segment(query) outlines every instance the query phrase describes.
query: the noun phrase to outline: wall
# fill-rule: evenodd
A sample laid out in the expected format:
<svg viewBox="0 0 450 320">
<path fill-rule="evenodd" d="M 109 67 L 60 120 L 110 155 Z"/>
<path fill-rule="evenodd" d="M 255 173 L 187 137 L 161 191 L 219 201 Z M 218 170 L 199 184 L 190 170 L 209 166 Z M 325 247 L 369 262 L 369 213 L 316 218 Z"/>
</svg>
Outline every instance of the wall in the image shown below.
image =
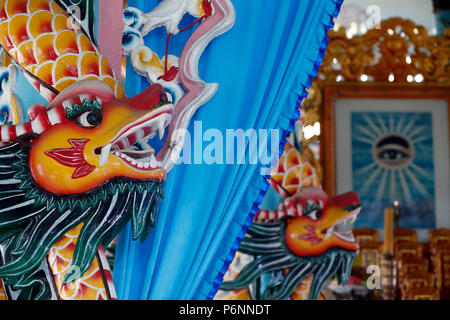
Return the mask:
<svg viewBox="0 0 450 320">
<path fill-rule="evenodd" d="M 341 12 L 341 13 L 336 22 L 340 25 L 350 26 L 351 22 L 359 19 L 358 14 L 360 13 L 364 14 L 369 6 L 375 5 L 380 8 L 381 18 L 383 20 L 393 17 L 399 17 L 411 19 L 418 24 L 425 26 L 432 34 L 436 33 L 436 20 L 433 11 L 433 5 L 431 0 L 345 0 Z"/>
</svg>

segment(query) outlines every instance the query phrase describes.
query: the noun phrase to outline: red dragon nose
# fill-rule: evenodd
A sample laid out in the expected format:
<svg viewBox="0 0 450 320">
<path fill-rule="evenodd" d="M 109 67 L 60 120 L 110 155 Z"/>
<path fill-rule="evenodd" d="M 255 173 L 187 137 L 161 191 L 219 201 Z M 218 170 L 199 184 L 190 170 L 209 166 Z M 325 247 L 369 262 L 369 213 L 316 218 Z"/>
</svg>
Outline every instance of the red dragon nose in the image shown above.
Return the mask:
<svg viewBox="0 0 450 320">
<path fill-rule="evenodd" d="M 327 206 L 335 206 L 340 208 L 344 208 L 346 207 L 360 205 L 360 199 L 357 193 L 355 192 L 349 192 L 330 198 L 327 203 Z"/>
<path fill-rule="evenodd" d="M 124 100 L 127 104 L 137 109 L 147 110 L 151 110 L 153 107 L 161 105 L 163 103 L 169 102 L 166 92 L 163 87 L 159 84 L 153 84 L 141 93 L 138 95 L 128 99 Z"/>
</svg>

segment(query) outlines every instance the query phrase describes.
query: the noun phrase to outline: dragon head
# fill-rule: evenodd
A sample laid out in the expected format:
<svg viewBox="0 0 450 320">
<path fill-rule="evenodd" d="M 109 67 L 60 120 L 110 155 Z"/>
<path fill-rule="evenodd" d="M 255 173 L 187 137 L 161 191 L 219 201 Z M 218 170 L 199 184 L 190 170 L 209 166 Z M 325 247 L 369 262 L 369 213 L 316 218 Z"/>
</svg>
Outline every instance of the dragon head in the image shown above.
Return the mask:
<svg viewBox="0 0 450 320">
<path fill-rule="evenodd" d="M 29 111 L 29 122 L 17 125 L 2 126 L 2 140 L 12 142 L 0 148 L 0 172 L 2 179 L 0 212 L 11 214 L 0 214 L 0 234 L 5 235 L 2 239 L 4 263 L 0 268 L 0 276 L 16 287 L 23 282 L 31 281 L 43 258 L 54 243 L 70 230 L 81 225 L 70 270 L 66 274 L 64 282 L 69 283 L 77 279 L 88 270 L 99 246 L 108 244 L 128 221 L 132 222 L 133 238 L 145 239 L 154 225 L 160 202 L 163 196 L 162 182 L 166 177 L 166 171 L 156 158 L 155 151 L 147 142 L 157 134 L 162 139 L 171 120 L 174 107 L 162 86 L 155 83 L 138 96 L 128 99 L 116 99 L 112 90 L 109 86 L 98 80 L 82 80 L 68 87 L 53 100 L 48 109 L 41 105 L 34 105 Z"/>
<path fill-rule="evenodd" d="M 146 142 L 157 135 L 162 139 L 165 133 L 165 129 L 171 121 L 174 107 L 162 86 L 158 84 L 153 85 L 136 97 L 128 99 L 115 99 L 113 91 L 105 83 L 95 80 L 83 80 L 72 85 L 60 93 L 47 110 L 33 113 L 31 125 L 21 125 L 35 130 L 40 136 L 31 144 L 30 157 L 30 167 L 33 178 L 42 187 L 49 192 L 57 194 L 80 194 L 93 189 L 114 178 L 123 177 L 140 180 L 164 180 L 166 176 L 163 166 L 156 158 L 155 150 Z M 53 125 L 48 128 L 44 126 L 49 122 Z"/>
<path fill-rule="evenodd" d="M 289 219 L 286 229 L 286 243 L 289 249 L 295 254 L 299 256 L 319 255 L 331 248 L 339 248 L 351 251 L 358 251 L 358 245 L 353 237 L 352 231 L 353 225 L 361 208 L 359 197 L 357 193 L 351 192 L 329 198 L 325 192 L 318 188 L 310 187 L 300 191 L 293 196 L 285 200 L 281 205 L 281 209 L 286 211 L 288 216 L 294 216 L 296 219 Z"/>
<path fill-rule="evenodd" d="M 255 220 L 264 222 L 253 222 L 241 243 L 239 251 L 255 257 L 238 275 L 233 281 L 227 281 L 222 284 L 221 290 L 236 290 L 248 286 L 256 299 L 280 300 L 289 298 L 300 282 L 308 277 L 313 276 L 308 299 L 318 299 L 321 291 L 326 282 L 336 275 L 339 283 L 346 283 L 350 277 L 352 264 L 357 254 L 358 246 L 353 239 L 352 232 L 352 222 L 356 219 L 361 207 L 358 194 L 351 192 L 330 198 L 320 189 L 316 187 L 308 187 L 301 190 L 281 203 L 278 211 L 260 212 Z M 254 284 L 265 274 L 270 274 L 270 280 L 268 284 L 262 287 Z"/>
<path fill-rule="evenodd" d="M 250 295 L 255 299 L 281 300 L 290 298 L 298 287 L 308 288 L 307 297 L 312 300 L 318 299 L 325 283 L 335 276 L 340 284 L 347 283 L 350 277 L 352 266 L 359 248 L 352 235 L 353 223 L 356 219 L 361 207 L 358 195 L 354 192 L 350 192 L 330 198 L 320 187 L 320 181 L 316 170 L 294 146 L 288 142 L 277 166 L 272 173 L 270 183 L 273 189 L 284 199 L 279 205 L 277 210 L 260 210 L 241 243 L 239 252 L 255 257 L 252 261 L 243 268 L 234 280 L 224 282 L 221 290 L 232 290 L 241 289 L 248 286 Z M 301 284 L 308 278 L 312 279 L 308 285 Z"/>
</svg>

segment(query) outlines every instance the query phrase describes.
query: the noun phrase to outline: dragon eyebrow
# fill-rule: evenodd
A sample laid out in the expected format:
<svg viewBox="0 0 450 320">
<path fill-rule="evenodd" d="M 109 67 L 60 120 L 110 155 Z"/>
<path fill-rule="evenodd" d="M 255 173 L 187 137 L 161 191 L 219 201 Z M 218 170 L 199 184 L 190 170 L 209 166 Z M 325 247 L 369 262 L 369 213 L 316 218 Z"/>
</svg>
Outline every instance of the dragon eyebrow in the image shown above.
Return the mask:
<svg viewBox="0 0 450 320">
<path fill-rule="evenodd" d="M 72 104 L 72 108 L 66 108 L 65 110 L 67 119 L 72 120 L 74 119 L 83 113 L 87 111 L 95 110 L 103 114 L 102 106 L 101 105 L 97 100 L 98 99 L 94 99 L 91 101 L 87 100 L 89 99 L 84 99 L 81 105 L 76 104 L 76 103 Z"/>
</svg>

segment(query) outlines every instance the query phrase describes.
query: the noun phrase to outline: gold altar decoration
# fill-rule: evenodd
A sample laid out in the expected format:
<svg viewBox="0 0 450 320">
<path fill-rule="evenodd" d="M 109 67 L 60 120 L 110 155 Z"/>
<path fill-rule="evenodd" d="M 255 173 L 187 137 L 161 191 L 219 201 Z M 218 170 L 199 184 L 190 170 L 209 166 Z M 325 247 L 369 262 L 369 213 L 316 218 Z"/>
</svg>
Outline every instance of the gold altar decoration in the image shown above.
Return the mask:
<svg viewBox="0 0 450 320">
<path fill-rule="evenodd" d="M 303 102 L 303 126 L 309 126 L 321 121 L 321 115 L 323 107 L 323 90 L 326 86 L 339 84 L 361 86 L 387 84 L 400 87 L 405 86 L 419 87 L 425 85 L 450 86 L 450 28 L 445 29 L 443 34 L 437 36 L 429 34 L 426 28 L 416 24 L 412 21 L 399 18 L 392 18 L 381 22 L 380 29 L 371 29 L 367 33 L 349 38 L 344 27 L 337 30 L 330 30 L 329 34 L 330 40 L 320 69 L 309 91 L 309 95 Z M 308 139 L 302 138 L 305 150 L 309 150 L 309 145 L 313 142 L 320 141 L 320 136 L 316 135 Z M 308 160 L 315 166 L 318 172 L 323 172 L 319 161 L 313 159 L 312 152 L 309 152 Z"/>
<path fill-rule="evenodd" d="M 330 32 L 330 41 L 323 63 L 318 76 L 319 80 L 357 82 L 363 81 L 407 83 L 419 76 L 418 82 L 448 83 L 450 79 L 450 70 L 448 61 L 450 57 L 450 29 L 446 29 L 442 36 L 430 36 L 425 28 L 417 25 L 412 21 L 399 18 L 392 18 L 382 22 L 380 29 L 369 30 L 366 34 L 350 38 L 346 37 L 345 28 Z"/>
</svg>

